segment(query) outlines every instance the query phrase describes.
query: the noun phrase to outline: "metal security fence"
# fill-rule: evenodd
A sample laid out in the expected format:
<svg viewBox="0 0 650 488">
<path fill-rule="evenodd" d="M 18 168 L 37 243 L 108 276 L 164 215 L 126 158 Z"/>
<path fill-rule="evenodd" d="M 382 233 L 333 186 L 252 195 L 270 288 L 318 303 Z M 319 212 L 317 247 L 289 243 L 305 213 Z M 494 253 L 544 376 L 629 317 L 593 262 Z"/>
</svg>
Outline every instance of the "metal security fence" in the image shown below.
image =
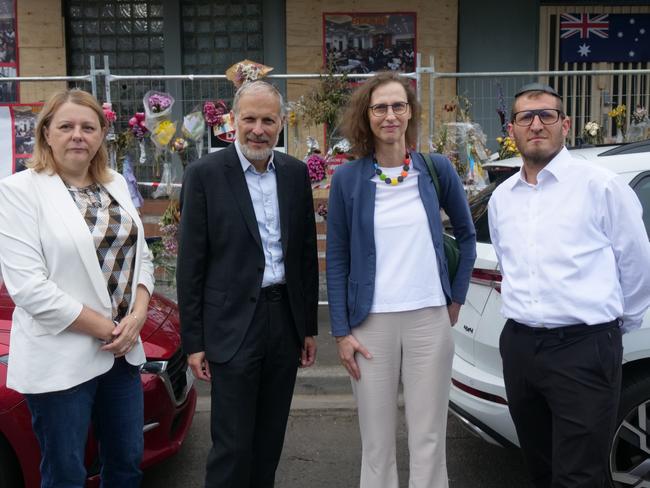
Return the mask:
<svg viewBox="0 0 650 488">
<path fill-rule="evenodd" d="M 491 148 L 496 149 L 495 138 L 502 133 L 502 125 L 497 110 L 505 110 L 507 119 L 510 115 L 514 94 L 524 84 L 535 82 L 549 84 L 561 94 L 566 113 L 573 120 L 567 143 L 571 145 L 580 144 L 585 123 L 595 121 L 602 127 L 605 140 L 615 141 L 617 134 L 616 124 L 608 112 L 623 104 L 626 108 L 624 127 L 630 129 L 633 125 L 632 114 L 637 107 L 650 109 L 650 68 L 638 69 L 587 71 L 582 70 L 566 71 L 542 71 L 487 73 L 439 73 L 430 68 L 420 68 L 421 76 L 430 93 L 435 93 L 429 105 L 429 134 L 433 139 L 439 126 L 455 117 L 445 112 L 445 104 L 449 104 L 450 100 L 437 94 L 455 90 L 456 96 L 467 99 L 472 121 L 478 123 L 486 134 Z"/>
<path fill-rule="evenodd" d="M 572 119 L 572 128 L 568 138 L 568 145 L 580 143 L 584 125 L 591 120 L 601 124 L 606 139 L 614 140 L 617 134 L 613 119 L 606 114 L 613 108 L 620 105 L 626 105 L 625 126 L 632 127 L 631 114 L 636 106 L 650 108 L 650 68 L 639 69 L 588 71 L 584 70 L 474 73 L 444 73 L 435 71 L 433 59 L 429 58 L 429 66 L 423 66 L 419 55 L 416 71 L 404 75 L 413 79 L 417 87 L 418 97 L 423 106 L 423 116 L 420 122 L 420 149 L 425 149 L 447 123 L 456 121 L 459 113 L 447 110 L 452 101 L 464 100 L 467 104 L 468 117 L 480 126 L 485 134 L 488 148 L 497 151 L 496 137 L 502 134 L 503 128 L 498 110 L 509 117 L 513 94 L 525 83 L 539 81 L 555 87 L 562 96 L 566 112 Z M 143 96 L 152 90 L 171 93 L 175 100 L 171 119 L 181 124 L 184 115 L 203 106 L 204 102 L 222 99 L 231 105 L 234 94 L 233 84 L 223 74 L 205 75 L 128 76 L 112 73 L 105 57 L 103 69 L 97 69 L 91 59 L 91 72 L 84 76 L 62 77 L 22 77 L 1 79 L 0 84 L 20 84 L 21 99 L 32 100 L 45 99 L 50 91 L 67 86 L 80 88 L 91 92 L 101 101 L 111 101 L 119 119 L 115 122 L 115 132 L 120 133 L 128 129 L 128 121 L 135 113 L 143 111 Z M 155 184 L 161 180 L 161 157 L 155 158 L 156 150 L 147 137 L 144 144 L 147 157 L 140 164 L 140 146 L 135 144 L 129 150 L 135 174 L 145 198 L 151 197 Z M 307 93 L 318 85 L 321 74 L 271 74 L 268 78 L 288 95 L 286 102 L 295 102 L 301 94 Z M 308 135 L 323 141 L 323 128 L 301 126 L 299 120 L 297 125 L 285 126 L 283 148 L 296 157 L 303 158 L 307 149 L 305 141 Z M 166 153 L 162 161 L 172 162 L 174 182 L 182 180 L 182 166 L 177 156 Z M 371 75 L 351 74 L 347 77 L 356 82 Z M 203 154 L 207 151 L 209 144 L 207 130 L 203 143 Z"/>
</svg>

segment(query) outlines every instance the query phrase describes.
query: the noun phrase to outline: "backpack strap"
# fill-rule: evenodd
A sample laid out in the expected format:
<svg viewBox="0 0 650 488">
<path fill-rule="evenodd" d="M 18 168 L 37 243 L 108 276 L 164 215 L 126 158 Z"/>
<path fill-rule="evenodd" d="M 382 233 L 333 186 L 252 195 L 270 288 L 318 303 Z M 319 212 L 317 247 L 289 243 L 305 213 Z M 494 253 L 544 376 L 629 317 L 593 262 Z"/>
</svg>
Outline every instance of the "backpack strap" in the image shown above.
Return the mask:
<svg viewBox="0 0 650 488">
<path fill-rule="evenodd" d="M 429 153 L 419 153 L 423 158 L 425 162 L 434 185 L 438 199 L 441 197 L 440 192 L 440 184 L 436 168 L 431 157 Z"/>
</svg>

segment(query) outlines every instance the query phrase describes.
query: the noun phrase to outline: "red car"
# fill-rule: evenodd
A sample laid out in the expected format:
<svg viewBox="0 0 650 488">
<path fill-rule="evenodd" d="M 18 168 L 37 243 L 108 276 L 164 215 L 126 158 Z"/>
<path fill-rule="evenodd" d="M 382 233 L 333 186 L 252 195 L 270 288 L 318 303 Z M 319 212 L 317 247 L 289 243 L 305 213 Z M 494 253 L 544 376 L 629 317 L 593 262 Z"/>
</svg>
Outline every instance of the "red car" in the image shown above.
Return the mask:
<svg viewBox="0 0 650 488">
<path fill-rule="evenodd" d="M 180 346 L 180 325 L 176 304 L 155 292 L 151 299 L 146 321 L 141 333 L 147 361 L 141 368 L 141 376 L 144 393 L 144 452 L 142 469 L 160 462 L 178 451 L 187 434 L 193 418 L 197 395 L 193 383 L 193 379 Z M 40 484 L 39 464 L 40 460 L 40 449 L 31 427 L 31 416 L 22 395 L 6 387 L 7 364 L 12 313 L 14 305 L 3 284 L 0 275 L 0 488 L 38 488 Z M 99 487 L 99 467 L 97 445 L 91 430 L 86 450 L 86 463 L 88 474 L 87 487 Z"/>
</svg>

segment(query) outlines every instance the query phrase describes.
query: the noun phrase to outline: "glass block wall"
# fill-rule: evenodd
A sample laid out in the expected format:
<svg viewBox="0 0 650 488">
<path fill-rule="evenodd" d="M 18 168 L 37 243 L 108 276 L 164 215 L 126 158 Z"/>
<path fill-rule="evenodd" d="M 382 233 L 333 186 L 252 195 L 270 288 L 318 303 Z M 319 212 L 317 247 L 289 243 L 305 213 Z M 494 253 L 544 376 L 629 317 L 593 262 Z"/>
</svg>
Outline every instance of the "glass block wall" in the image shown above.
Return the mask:
<svg viewBox="0 0 650 488">
<path fill-rule="evenodd" d="M 68 62 L 68 74 L 73 75 L 87 74 L 90 70 L 89 57 L 93 54 L 96 58 L 98 67 L 103 67 L 103 55 L 108 55 L 112 71 L 120 74 L 143 75 L 155 75 L 164 73 L 163 45 L 163 0 L 67 0 L 66 7 Z"/>
</svg>

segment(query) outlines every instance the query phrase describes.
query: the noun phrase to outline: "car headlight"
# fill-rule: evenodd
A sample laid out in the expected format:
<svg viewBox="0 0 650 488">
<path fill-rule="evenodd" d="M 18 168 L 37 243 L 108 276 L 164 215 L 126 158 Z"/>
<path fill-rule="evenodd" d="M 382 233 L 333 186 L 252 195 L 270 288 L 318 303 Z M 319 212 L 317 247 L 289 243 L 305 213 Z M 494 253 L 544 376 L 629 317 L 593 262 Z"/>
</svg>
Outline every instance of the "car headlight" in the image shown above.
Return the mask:
<svg viewBox="0 0 650 488">
<path fill-rule="evenodd" d="M 159 375 L 165 372 L 167 368 L 168 362 L 166 361 L 148 361 L 140 366 L 140 372 L 145 373 Z"/>
<path fill-rule="evenodd" d="M 0 355 L 0 363 L 7 365 L 8 363 L 8 354 L 4 354 L 6 355 Z"/>
</svg>

